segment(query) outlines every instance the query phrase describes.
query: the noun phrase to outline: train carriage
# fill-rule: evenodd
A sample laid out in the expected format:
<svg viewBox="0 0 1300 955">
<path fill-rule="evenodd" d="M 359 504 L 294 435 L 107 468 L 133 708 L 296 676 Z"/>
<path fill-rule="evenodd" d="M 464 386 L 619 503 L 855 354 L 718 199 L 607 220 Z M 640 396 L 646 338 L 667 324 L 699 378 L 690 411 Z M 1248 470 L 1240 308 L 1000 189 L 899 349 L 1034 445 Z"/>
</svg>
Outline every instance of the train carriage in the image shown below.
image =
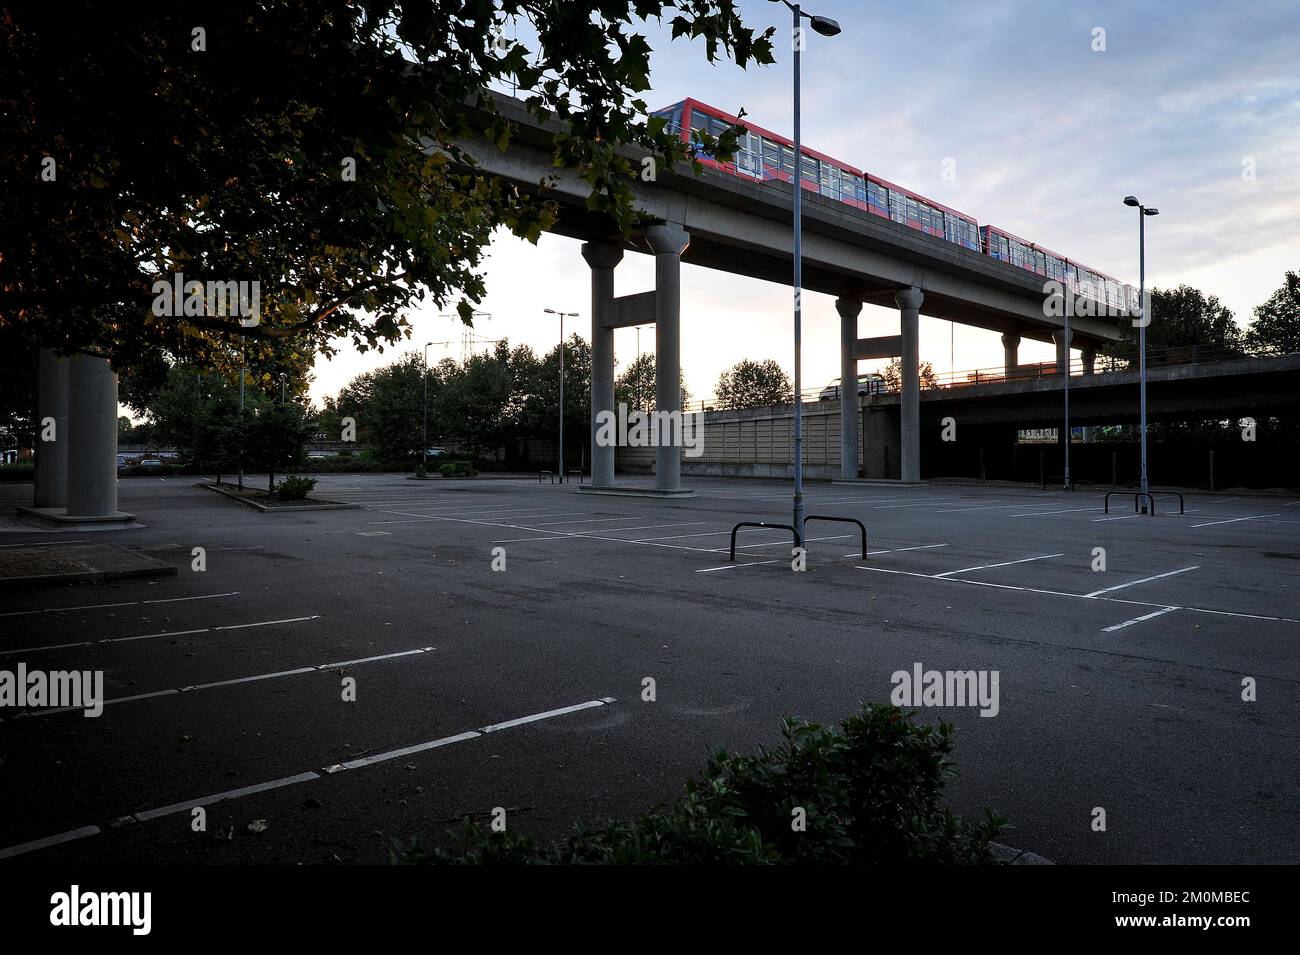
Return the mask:
<svg viewBox="0 0 1300 955">
<path fill-rule="evenodd" d="M 812 149 L 801 145 L 800 187 L 912 228 L 935 238 L 958 245 L 1066 285 L 1070 289 L 1107 307 L 1133 312 L 1138 293 L 1132 287 L 992 225 L 981 226 L 972 217 Z M 726 162 L 702 151 L 696 156 L 703 165 L 731 175 L 761 181 L 777 179 L 792 184 L 796 176 L 793 141 L 690 97 L 651 114 L 665 120 L 668 130 L 689 144 L 702 132 L 717 137 L 735 125 L 743 126 L 734 156 Z"/>
</svg>

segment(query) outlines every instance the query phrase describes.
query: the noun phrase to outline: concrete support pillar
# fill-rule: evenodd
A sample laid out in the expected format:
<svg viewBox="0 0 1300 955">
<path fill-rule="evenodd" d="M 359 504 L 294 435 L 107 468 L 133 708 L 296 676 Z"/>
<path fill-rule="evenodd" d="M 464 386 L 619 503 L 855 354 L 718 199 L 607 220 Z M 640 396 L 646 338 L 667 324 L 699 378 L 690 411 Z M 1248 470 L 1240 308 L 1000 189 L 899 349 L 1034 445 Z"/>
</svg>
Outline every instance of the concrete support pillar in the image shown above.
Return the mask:
<svg viewBox="0 0 1300 955">
<path fill-rule="evenodd" d="M 38 357 L 37 399 L 35 427 L 35 464 L 33 506 L 39 508 L 61 508 L 67 505 L 67 474 L 69 441 L 68 422 L 68 362 L 50 349 L 40 349 Z M 47 425 L 51 418 L 53 423 L 52 435 Z M 42 440 L 49 435 L 53 440 Z"/>
<path fill-rule="evenodd" d="M 672 418 L 680 418 L 681 406 L 680 363 L 680 257 L 689 245 L 689 234 L 678 226 L 670 224 L 650 227 L 645 234 L 655 258 L 656 290 L 656 412 L 673 414 Z M 656 448 L 655 486 L 657 490 L 681 491 L 681 442 L 676 442 L 667 447 L 662 444 Z"/>
<path fill-rule="evenodd" d="M 1063 329 L 1053 331 L 1052 335 L 1056 348 L 1056 365 L 1057 373 L 1068 375 L 1070 366 L 1070 342 L 1073 336 L 1073 332 L 1067 332 Z"/>
<path fill-rule="evenodd" d="M 601 446 L 596 439 L 601 411 L 614 413 L 614 330 L 606 326 L 612 313 L 614 294 L 614 269 L 623 258 L 623 249 L 616 245 L 601 243 L 584 243 L 582 253 L 591 270 L 592 308 L 591 433 L 590 437 L 591 483 L 596 488 L 612 487 L 614 483 L 615 445 Z"/>
<path fill-rule="evenodd" d="M 1083 375 L 1093 375 L 1095 370 L 1096 350 L 1090 347 L 1084 347 L 1081 352 L 1081 357 L 1083 365 Z"/>
<path fill-rule="evenodd" d="M 106 359 L 79 354 L 68 360 L 68 392 L 69 438 L 67 480 L 67 512 L 69 516 L 88 517 L 110 517 L 118 514 L 116 464 L 117 440 L 118 382 Z"/>
<path fill-rule="evenodd" d="M 1018 366 L 1018 348 L 1022 338 L 1019 334 L 1009 332 L 1002 335 L 1001 340 L 1004 347 L 1004 373 L 1010 378 Z"/>
<path fill-rule="evenodd" d="M 918 482 L 920 478 L 919 355 L 919 310 L 923 302 L 923 293 L 916 287 L 896 292 L 895 301 L 900 310 L 900 318 L 902 345 L 901 366 L 900 430 L 901 436 L 901 481 L 906 482 Z"/>
<path fill-rule="evenodd" d="M 858 332 L 858 318 L 862 308 L 862 301 L 850 298 L 838 298 L 835 304 L 840 316 L 841 336 L 841 353 L 840 358 L 841 377 L 840 399 L 841 403 L 840 426 L 841 461 L 841 477 L 845 479 L 856 479 L 859 475 L 858 439 L 859 423 L 857 386 L 858 362 L 856 355 Z"/>
</svg>

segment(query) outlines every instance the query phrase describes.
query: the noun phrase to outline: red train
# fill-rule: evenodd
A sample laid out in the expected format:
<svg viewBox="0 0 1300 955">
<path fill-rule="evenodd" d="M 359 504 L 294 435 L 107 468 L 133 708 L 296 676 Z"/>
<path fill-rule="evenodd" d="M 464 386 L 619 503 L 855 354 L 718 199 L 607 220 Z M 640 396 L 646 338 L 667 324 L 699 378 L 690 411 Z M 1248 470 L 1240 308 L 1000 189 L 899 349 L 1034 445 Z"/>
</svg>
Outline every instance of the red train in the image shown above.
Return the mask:
<svg viewBox="0 0 1300 955">
<path fill-rule="evenodd" d="M 1077 294 L 1118 310 L 1133 309 L 1138 298 L 1137 289 L 994 226 L 980 226 L 974 218 L 803 145 L 801 168 L 802 187 L 953 243 L 1061 282 Z M 775 179 L 794 182 L 794 148 L 791 140 L 694 99 L 686 99 L 651 114 L 666 120 L 669 129 L 688 143 L 699 130 L 717 136 L 735 124 L 746 126 L 733 161 L 724 163 L 702 153 L 699 159 L 705 165 L 735 176 L 761 181 Z"/>
</svg>

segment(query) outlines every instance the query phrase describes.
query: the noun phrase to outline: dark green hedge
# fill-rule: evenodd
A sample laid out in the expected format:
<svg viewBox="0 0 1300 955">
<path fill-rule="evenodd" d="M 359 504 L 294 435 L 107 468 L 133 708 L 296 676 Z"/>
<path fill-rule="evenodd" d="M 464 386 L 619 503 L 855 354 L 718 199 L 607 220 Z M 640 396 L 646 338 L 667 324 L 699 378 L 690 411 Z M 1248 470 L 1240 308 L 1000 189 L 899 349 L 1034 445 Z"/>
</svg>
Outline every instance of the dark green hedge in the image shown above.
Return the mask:
<svg viewBox="0 0 1300 955">
<path fill-rule="evenodd" d="M 886 705 L 868 704 L 835 729 L 790 718 L 783 721 L 781 746 L 752 755 L 715 754 L 674 805 L 653 810 L 630 822 L 605 822 L 592 827 L 580 825 L 558 843 L 542 844 L 514 832 L 493 832 L 468 820 L 450 848 L 428 848 L 418 840 L 394 843 L 394 862 L 448 864 L 765 864 L 810 863 L 899 865 L 911 863 L 992 864 L 989 846 L 1006 822 L 990 812 L 980 824 L 963 823 L 940 803 L 946 781 L 952 774 L 953 727 L 942 723 L 936 728 L 914 722 L 914 715 Z M 793 822 L 798 808 L 806 814 L 806 830 L 796 832 Z"/>
</svg>

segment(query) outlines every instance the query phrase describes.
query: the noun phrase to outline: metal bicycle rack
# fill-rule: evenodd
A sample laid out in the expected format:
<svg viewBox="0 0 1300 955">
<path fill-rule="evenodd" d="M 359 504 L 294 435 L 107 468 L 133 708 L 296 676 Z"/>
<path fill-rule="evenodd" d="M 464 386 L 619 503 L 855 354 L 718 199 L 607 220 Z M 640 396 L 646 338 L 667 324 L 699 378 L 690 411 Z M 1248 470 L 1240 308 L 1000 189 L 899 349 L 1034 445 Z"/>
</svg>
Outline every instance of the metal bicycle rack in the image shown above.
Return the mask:
<svg viewBox="0 0 1300 955">
<path fill-rule="evenodd" d="M 1183 494 L 1174 491 L 1146 492 L 1132 492 L 1115 490 L 1106 493 L 1104 499 L 1104 513 L 1109 513 L 1109 497 L 1114 494 L 1132 494 L 1134 499 L 1134 509 L 1135 513 L 1139 511 L 1139 500 L 1145 497 L 1150 505 L 1150 512 L 1153 517 L 1156 513 L 1155 500 L 1154 494 L 1160 494 L 1177 497 L 1179 502 L 1179 515 L 1184 514 L 1185 504 Z"/>
<path fill-rule="evenodd" d="M 772 528 L 789 530 L 793 536 L 795 547 L 801 546 L 801 541 L 799 533 L 792 525 L 775 523 L 741 521 L 732 528 L 730 538 L 730 560 L 734 562 L 735 556 L 737 531 L 743 527 Z"/>
<path fill-rule="evenodd" d="M 867 533 L 865 525 L 862 521 L 852 518 L 815 515 L 808 515 L 804 521 L 806 530 L 806 523 L 815 520 L 856 524 L 861 532 L 861 547 L 863 560 L 867 557 Z"/>
</svg>

